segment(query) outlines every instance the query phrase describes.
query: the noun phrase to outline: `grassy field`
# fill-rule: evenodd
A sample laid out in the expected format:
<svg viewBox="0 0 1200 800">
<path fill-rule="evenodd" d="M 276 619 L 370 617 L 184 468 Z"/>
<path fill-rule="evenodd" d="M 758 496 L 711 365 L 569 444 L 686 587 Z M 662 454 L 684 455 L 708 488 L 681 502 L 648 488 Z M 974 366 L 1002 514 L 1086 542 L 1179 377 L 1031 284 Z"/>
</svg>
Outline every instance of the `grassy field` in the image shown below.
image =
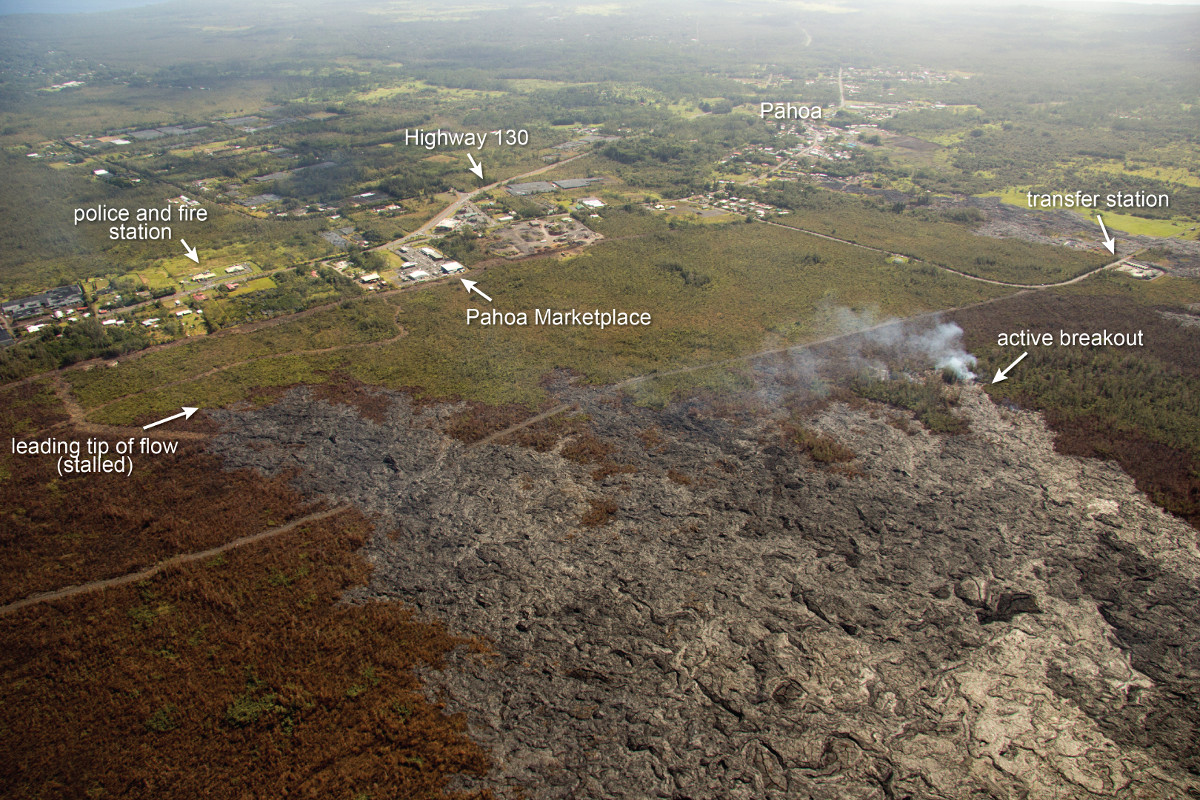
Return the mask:
<svg viewBox="0 0 1200 800">
<path fill-rule="evenodd" d="M 231 292 L 231 296 L 239 296 L 248 294 L 266 289 L 276 287 L 275 283 L 269 276 L 265 276 L 251 280 L 243 284 L 237 289 Z"/>
<path fill-rule="evenodd" d="M 1197 224 L 1191 221 L 1179 220 L 1166 220 L 1148 219 L 1101 209 L 1100 213 L 1107 227 L 1114 230 L 1136 235 L 1140 235 L 1156 237 L 1169 237 L 1178 236 L 1196 228 Z M 1095 212 L 1088 213 L 1078 212 L 1082 216 L 1094 220 Z"/>
<path fill-rule="evenodd" d="M 1117 174 L 1127 174 L 1195 187 L 1200 187 L 1200 178 L 1188 168 L 1177 166 L 1164 166 L 1149 164 L 1142 166 L 1124 166 L 1111 162 L 1103 162 L 1092 165 L 1102 171 Z"/>
<path fill-rule="evenodd" d="M 1003 190 L 983 193 L 978 196 L 985 197 L 999 197 L 1002 202 L 1023 208 L 1028 208 L 1027 189 L 1019 187 L 1010 187 Z"/>
<path fill-rule="evenodd" d="M 122 373 L 117 381 L 97 370 L 68 372 L 65 376 L 85 407 L 91 408 L 110 402 L 117 398 L 248 361 L 306 351 L 360 344 L 387 338 L 396 334 L 394 323 L 395 309 L 385 303 L 363 300 L 358 300 L 265 328 L 245 331 L 237 330 L 145 354 L 122 364 L 115 372 Z"/>
<path fill-rule="evenodd" d="M 735 357 L 764 348 L 814 339 L 835 331 L 825 310 L 842 305 L 887 317 L 967 304 L 1005 291 L 923 267 L 898 268 L 877 255 L 836 243 L 801 239 L 787 230 L 742 224 L 653 233 L 603 243 L 574 258 L 549 257 L 495 266 L 476 276 L 501 311 L 526 311 L 532 319 L 534 308 L 651 311 L 654 324 L 645 328 L 467 327 L 465 315 L 470 300 L 457 282 L 428 285 L 383 298 L 375 298 L 246 335 L 235 333 L 146 354 L 113 370 L 72 373 L 69 378 L 81 402 L 95 420 L 114 423 L 138 420 L 179 405 L 219 406 L 253 397 L 261 388 L 322 381 L 341 370 L 368 384 L 416 388 L 433 397 L 459 396 L 490 403 L 539 403 L 543 397 L 540 378 L 557 367 L 571 368 L 597 383 Z M 387 320 L 395 302 L 406 336 L 373 346 L 361 345 L 394 337 Z"/>
<path fill-rule="evenodd" d="M 1166 220 L 1150 219 L 1119 213 L 1102 208 L 1098 210 L 1103 216 L 1106 226 L 1114 230 L 1136 235 L 1159 237 L 1168 237 L 1177 236 L 1195 228 L 1197 223 L 1183 219 Z M 1010 187 L 1003 190 L 984 193 L 980 196 L 999 197 L 1002 202 L 1025 209 L 1029 208 L 1026 189 L 1018 187 Z M 1073 210 L 1090 221 L 1095 219 L 1096 209 Z M 1122 172 L 1119 168 L 1109 171 Z"/>
</svg>

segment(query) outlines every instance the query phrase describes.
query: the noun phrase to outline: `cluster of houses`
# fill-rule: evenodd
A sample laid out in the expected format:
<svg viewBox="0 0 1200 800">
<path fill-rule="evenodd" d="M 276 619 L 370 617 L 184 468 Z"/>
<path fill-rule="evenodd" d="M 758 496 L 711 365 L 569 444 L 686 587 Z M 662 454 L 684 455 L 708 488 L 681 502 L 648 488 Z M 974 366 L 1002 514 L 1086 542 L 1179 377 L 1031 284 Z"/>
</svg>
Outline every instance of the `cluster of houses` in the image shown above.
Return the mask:
<svg viewBox="0 0 1200 800">
<path fill-rule="evenodd" d="M 769 145 L 752 145 L 733 152 L 719 163 L 728 164 L 754 157 L 755 161 L 767 159 L 774 163 L 773 169 L 796 164 L 797 160 L 806 157 L 820 160 L 843 161 L 852 159 L 852 150 L 859 146 L 857 142 L 847 140 L 847 134 L 862 134 L 879 129 L 874 125 L 850 126 L 844 130 L 825 126 L 815 126 L 805 129 L 791 123 L 782 123 L 776 137 L 796 136 L 801 139 L 800 143 L 788 148 Z"/>
<path fill-rule="evenodd" d="M 766 203 L 730 195 L 724 196 L 720 193 L 710 192 L 687 198 L 689 202 L 696 204 L 703 210 L 711 208 L 737 214 L 764 217 L 768 214 L 784 215 L 791 212 Z"/>
</svg>

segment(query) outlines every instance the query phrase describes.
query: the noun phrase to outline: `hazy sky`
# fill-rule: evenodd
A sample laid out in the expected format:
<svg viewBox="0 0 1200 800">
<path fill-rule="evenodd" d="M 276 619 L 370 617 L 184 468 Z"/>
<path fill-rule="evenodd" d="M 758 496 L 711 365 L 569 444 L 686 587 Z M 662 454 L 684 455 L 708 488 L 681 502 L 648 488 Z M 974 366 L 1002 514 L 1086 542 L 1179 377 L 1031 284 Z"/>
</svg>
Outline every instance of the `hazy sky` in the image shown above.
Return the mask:
<svg viewBox="0 0 1200 800">
<path fill-rule="evenodd" d="M 0 14 L 27 13 L 71 13 L 103 11 L 152 4 L 162 0 L 0 0 Z"/>
<path fill-rule="evenodd" d="M 0 15 L 16 13 L 67 13 L 90 12 L 155 4 L 165 0 L 0 0 Z M 1106 5 L 1110 3 L 1185 6 L 1200 6 L 1200 0 L 967 0 L 975 5 L 999 5 L 1018 6 L 1023 5 L 1046 6 L 1062 3 L 1087 3 L 1093 5 Z M 617 0 L 617 4 L 637 7 L 643 0 L 624 1 Z M 897 2 L 913 2 L 928 6 L 932 0 L 897 0 Z M 829 0 L 835 4 L 854 5 L 854 0 Z M 520 0 L 510 0 L 519 5 Z"/>
<path fill-rule="evenodd" d="M 1024 2 L 1010 3 L 1004 3 L 1008 5 L 1031 5 L 1044 6 L 1059 3 L 1087 3 L 1091 5 L 1100 5 L 1108 3 L 1159 5 L 1177 5 L 1200 6 L 1200 0 L 1053 0 L 1053 3 L 1042 0 L 1024 0 Z"/>
</svg>

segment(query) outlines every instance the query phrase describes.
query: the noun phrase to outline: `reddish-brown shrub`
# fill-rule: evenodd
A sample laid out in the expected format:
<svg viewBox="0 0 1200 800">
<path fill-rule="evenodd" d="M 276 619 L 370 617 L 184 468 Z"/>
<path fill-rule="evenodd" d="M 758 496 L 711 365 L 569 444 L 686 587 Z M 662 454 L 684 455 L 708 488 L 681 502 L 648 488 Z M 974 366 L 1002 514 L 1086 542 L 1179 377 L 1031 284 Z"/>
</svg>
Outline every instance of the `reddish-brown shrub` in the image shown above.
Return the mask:
<svg viewBox="0 0 1200 800">
<path fill-rule="evenodd" d="M 609 524 L 619 509 L 615 499 L 608 497 L 589 499 L 589 509 L 583 514 L 581 525 L 588 527 L 599 527 Z"/>
</svg>

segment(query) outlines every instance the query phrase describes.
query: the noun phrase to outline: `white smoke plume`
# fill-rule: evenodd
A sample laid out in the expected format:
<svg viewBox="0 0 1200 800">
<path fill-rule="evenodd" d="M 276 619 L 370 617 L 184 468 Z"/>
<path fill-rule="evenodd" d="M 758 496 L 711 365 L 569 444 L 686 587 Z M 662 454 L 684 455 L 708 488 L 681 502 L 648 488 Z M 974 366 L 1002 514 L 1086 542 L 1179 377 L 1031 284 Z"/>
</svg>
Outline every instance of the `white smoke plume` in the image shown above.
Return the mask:
<svg viewBox="0 0 1200 800">
<path fill-rule="evenodd" d="M 764 342 L 765 354 L 755 357 L 744 369 L 737 366 L 726 380 L 726 386 L 740 383 L 751 390 L 755 399 L 762 407 L 774 407 L 800 397 L 817 398 L 826 397 L 832 388 L 864 376 L 884 380 L 896 374 L 912 374 L 931 369 L 952 370 L 958 381 L 966 382 L 975 379 L 976 358 L 962 347 L 963 331 L 956 323 L 943 321 L 933 314 L 907 319 L 883 318 L 871 310 L 861 311 L 831 305 L 820 308 L 818 328 L 830 332 L 812 344 L 781 348 L 779 340 Z"/>
<path fill-rule="evenodd" d="M 892 351 L 894 355 L 903 358 L 918 358 L 936 369 L 951 369 L 960 381 L 969 381 L 976 377 L 972 369 L 977 364 L 977 359 L 962 347 L 963 329 L 953 322 L 943 322 L 929 316 L 908 321 L 892 318 L 880 320 L 870 311 L 856 312 L 848 308 L 840 307 L 833 310 L 833 322 L 841 334 L 861 333 L 862 342 Z M 871 361 L 872 366 L 883 366 L 876 361 Z"/>
<path fill-rule="evenodd" d="M 953 322 L 943 322 L 930 330 L 912 337 L 911 343 L 921 351 L 929 355 L 936 369 L 952 368 L 958 379 L 964 381 L 973 380 L 976 376 L 972 369 L 977 363 L 976 357 L 964 350 L 962 346 L 963 329 Z"/>
</svg>

